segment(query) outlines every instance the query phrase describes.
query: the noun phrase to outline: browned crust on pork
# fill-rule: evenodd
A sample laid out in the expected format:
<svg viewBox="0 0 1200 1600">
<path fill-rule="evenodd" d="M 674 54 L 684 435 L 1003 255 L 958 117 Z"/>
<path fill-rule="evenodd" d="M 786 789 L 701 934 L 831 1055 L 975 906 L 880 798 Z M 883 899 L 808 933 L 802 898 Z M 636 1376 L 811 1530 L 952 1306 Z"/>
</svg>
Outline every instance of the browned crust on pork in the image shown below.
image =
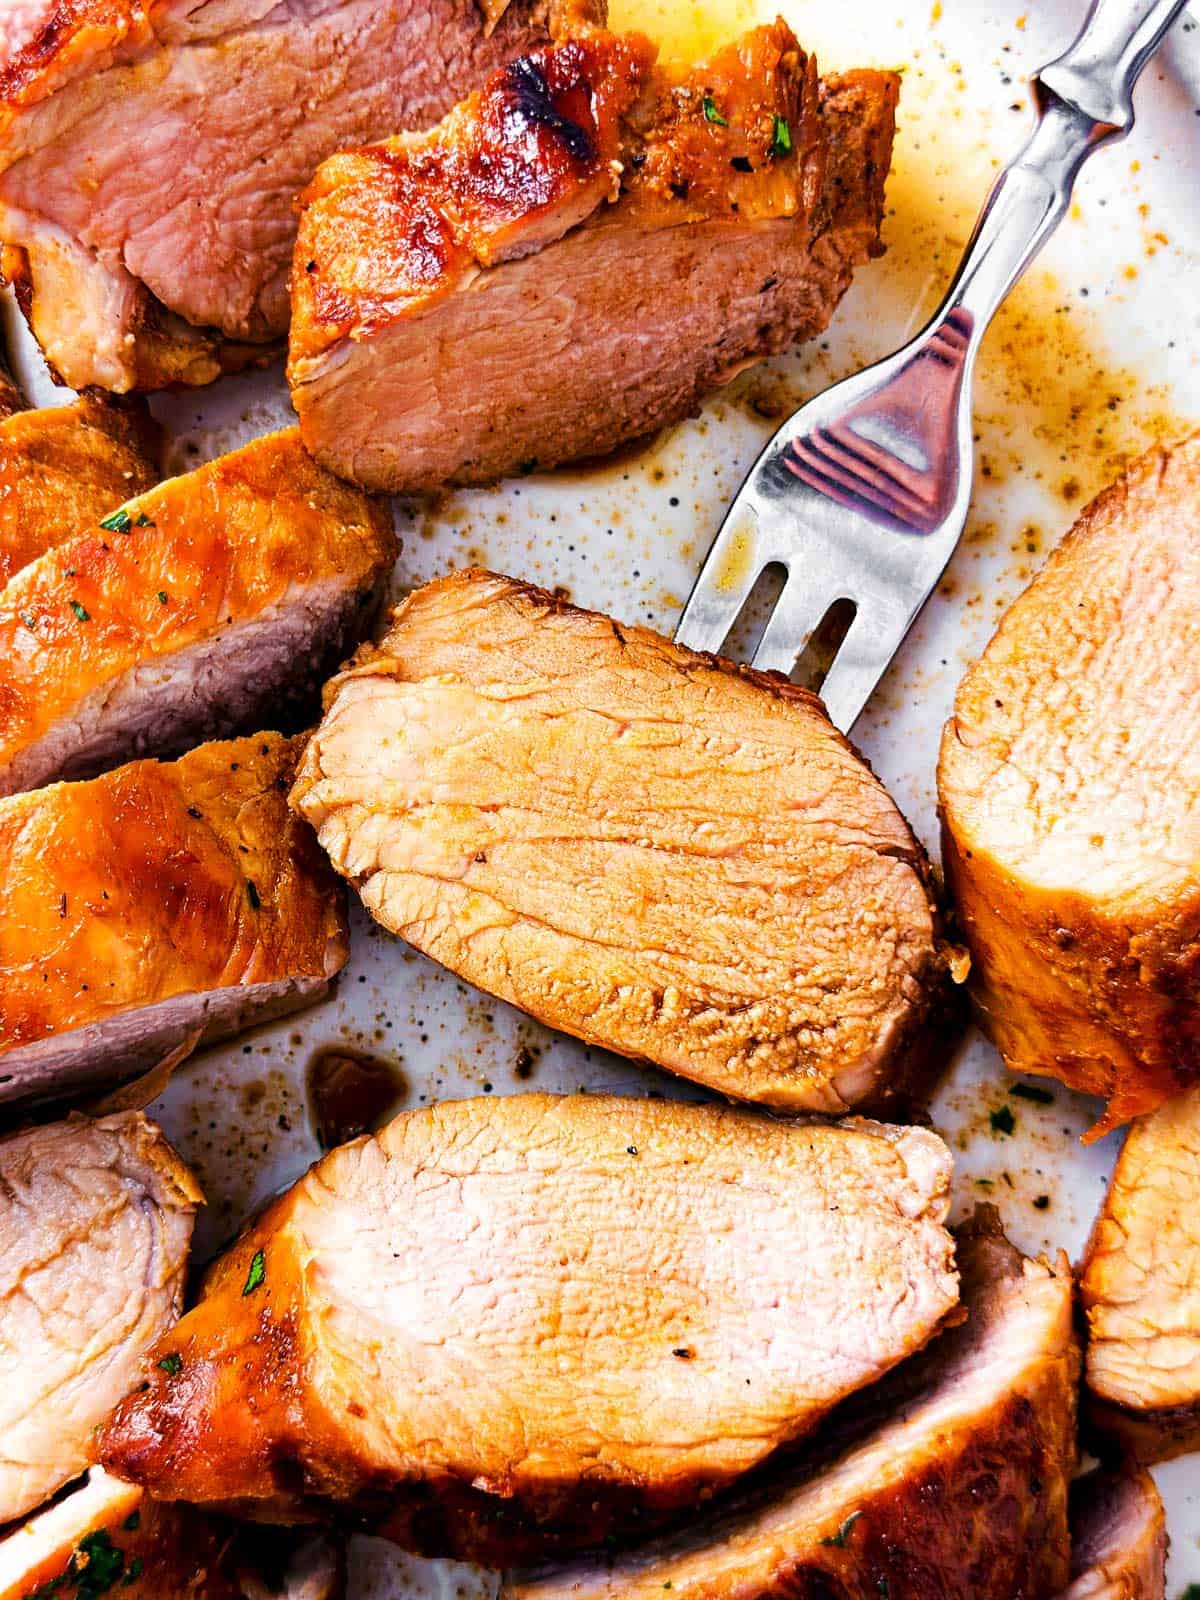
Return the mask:
<svg viewBox="0 0 1200 1600">
<path fill-rule="evenodd" d="M 1090 895 L 1082 884 L 1051 891 L 1015 873 L 975 834 L 962 790 L 974 745 L 992 743 L 991 710 L 1020 699 L 1031 718 L 1055 716 L 1032 700 L 1060 670 L 1055 640 L 1037 635 L 1048 590 L 1056 608 L 1086 604 L 1089 566 L 1115 547 L 1127 546 L 1130 569 L 1139 561 L 1140 523 L 1149 514 L 1195 519 L 1200 502 L 1200 433 L 1170 448 L 1154 447 L 1088 506 L 1029 588 L 1011 607 L 984 654 L 964 678 L 943 737 L 938 771 L 945 873 L 972 958 L 971 990 L 981 1024 L 1013 1071 L 1053 1075 L 1074 1089 L 1108 1098 L 1108 1107 L 1089 1138 L 1153 1109 L 1200 1075 L 1200 879 L 1181 885 L 1168 901 L 1148 894 L 1141 902 L 1114 904 Z M 997 743 L 993 766 L 1003 767 L 1008 753 Z M 1168 662 L 1178 648 L 1164 641 Z"/>
<path fill-rule="evenodd" d="M 612 168 L 610 197 L 632 226 L 675 227 L 712 221 L 808 218 L 861 233 L 864 253 L 879 254 L 878 230 L 899 84 L 894 74 L 862 72 L 833 79 L 819 92 L 815 66 L 782 21 L 754 31 L 688 72 L 654 65 L 654 50 L 641 36 L 594 34 L 523 58 L 532 73 L 591 86 L 592 112 L 549 98 L 558 125 L 522 114 L 538 133 L 536 159 L 516 146 L 516 160 L 504 158 L 519 132 L 512 118 L 514 63 L 421 140 L 402 137 L 333 158 L 320 169 L 305 195 L 295 258 L 290 362 L 295 369 L 344 337 L 369 335 L 397 318 L 420 313 L 497 259 L 488 239 L 498 210 L 505 229 L 534 228 L 547 205 L 565 206 L 574 191 L 592 213 L 605 196 L 596 176 Z M 463 175 L 481 159 L 488 178 L 483 226 Z M 506 119 L 494 113 L 495 104 L 511 107 Z M 573 138 L 587 158 L 571 156 Z"/>
<path fill-rule="evenodd" d="M 349 952 L 343 897 L 309 830 L 289 817 L 285 793 L 303 742 L 269 734 L 202 746 L 175 763 L 133 762 L 89 783 L 60 784 L 0 801 L 0 868 L 10 889 L 0 945 L 0 1073 L 5 1051 L 166 999 L 226 986 L 333 977 Z"/>
</svg>

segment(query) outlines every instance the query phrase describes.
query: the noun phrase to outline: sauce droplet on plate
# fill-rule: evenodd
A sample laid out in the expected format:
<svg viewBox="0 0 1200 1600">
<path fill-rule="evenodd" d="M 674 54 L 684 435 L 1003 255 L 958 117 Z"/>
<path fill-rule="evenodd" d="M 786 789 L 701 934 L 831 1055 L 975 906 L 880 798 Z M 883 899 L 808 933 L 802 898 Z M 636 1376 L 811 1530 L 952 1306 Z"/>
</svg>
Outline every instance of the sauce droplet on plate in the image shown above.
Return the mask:
<svg viewBox="0 0 1200 1600">
<path fill-rule="evenodd" d="M 338 1046 L 320 1049 L 309 1062 L 306 1073 L 306 1094 L 314 1131 L 322 1148 L 328 1149 L 376 1128 L 406 1095 L 408 1083 L 396 1062 Z"/>
</svg>

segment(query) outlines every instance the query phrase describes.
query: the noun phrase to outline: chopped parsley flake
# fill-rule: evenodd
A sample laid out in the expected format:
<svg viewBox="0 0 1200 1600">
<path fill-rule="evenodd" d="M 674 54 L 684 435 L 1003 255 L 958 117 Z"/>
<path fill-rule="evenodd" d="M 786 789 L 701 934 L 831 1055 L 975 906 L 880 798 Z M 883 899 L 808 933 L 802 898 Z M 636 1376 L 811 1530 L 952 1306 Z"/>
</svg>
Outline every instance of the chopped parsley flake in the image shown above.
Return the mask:
<svg viewBox="0 0 1200 1600">
<path fill-rule="evenodd" d="M 130 1563 L 129 1567 L 121 1581 L 123 1587 L 131 1586 L 142 1574 L 144 1564 L 141 1556 L 135 1556 Z"/>
<path fill-rule="evenodd" d="M 259 1287 L 265 1280 L 265 1259 L 263 1250 L 259 1250 L 253 1256 L 242 1293 L 243 1297 L 247 1296 Z"/>
<path fill-rule="evenodd" d="M 128 533 L 133 524 L 128 511 L 122 508 L 117 510 L 100 520 L 99 526 L 107 531 L 112 531 L 124 533 Z"/>
<path fill-rule="evenodd" d="M 769 153 L 773 157 L 778 157 L 786 155 L 792 151 L 792 139 L 789 125 L 786 119 L 776 113 L 773 120 L 772 136 Z"/>
<path fill-rule="evenodd" d="M 727 120 L 718 109 L 714 100 L 710 95 L 704 95 L 702 102 L 703 113 L 706 121 L 717 126 L 724 127 L 728 126 Z"/>
<path fill-rule="evenodd" d="M 1007 1104 L 991 1112 L 989 1120 L 993 1132 L 1009 1136 L 1015 1131 L 1016 1120 L 1012 1110 Z"/>
<path fill-rule="evenodd" d="M 181 1356 L 176 1352 L 170 1352 L 157 1361 L 156 1366 L 170 1377 L 175 1377 L 181 1372 L 183 1364 Z"/>
<path fill-rule="evenodd" d="M 253 909 L 258 910 L 261 905 L 261 899 L 256 886 L 252 880 L 247 880 L 247 892 L 250 904 Z"/>
<path fill-rule="evenodd" d="M 143 513 L 140 513 L 138 517 L 134 521 L 133 525 L 139 527 L 156 527 L 155 523 Z"/>
<path fill-rule="evenodd" d="M 80 622 L 89 622 L 90 616 L 86 609 L 79 601 L 72 599 L 70 603 L 72 611 Z"/>
<path fill-rule="evenodd" d="M 140 1511 L 135 1509 L 124 1521 L 122 1527 L 127 1531 L 133 1531 L 137 1530 L 140 1524 Z"/>
<path fill-rule="evenodd" d="M 157 592 L 157 598 L 160 604 L 165 605 L 168 603 L 168 596 L 166 592 L 161 590 Z"/>
<path fill-rule="evenodd" d="M 848 1516 L 835 1534 L 820 1541 L 823 1546 L 840 1548 L 845 1547 L 853 1527 L 862 1515 L 861 1511 L 855 1511 Z"/>
<path fill-rule="evenodd" d="M 20 619 L 24 626 L 30 631 L 34 631 L 35 625 L 35 620 L 29 613 L 21 614 Z"/>
<path fill-rule="evenodd" d="M 77 1600 L 92 1600 L 106 1593 L 121 1576 L 125 1569 L 125 1554 L 114 1545 L 108 1531 L 100 1529 L 84 1536 L 71 1559 L 67 1574 L 68 1580 L 76 1585 Z"/>
</svg>

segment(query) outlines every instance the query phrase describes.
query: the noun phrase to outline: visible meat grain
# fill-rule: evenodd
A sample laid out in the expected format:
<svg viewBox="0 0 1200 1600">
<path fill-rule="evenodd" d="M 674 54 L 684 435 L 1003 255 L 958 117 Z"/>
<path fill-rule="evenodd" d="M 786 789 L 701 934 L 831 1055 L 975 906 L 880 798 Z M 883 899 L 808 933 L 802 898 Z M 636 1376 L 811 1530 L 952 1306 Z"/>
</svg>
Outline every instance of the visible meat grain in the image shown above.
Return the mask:
<svg viewBox="0 0 1200 1600">
<path fill-rule="evenodd" d="M 946 958 L 922 852 L 889 796 L 827 719 L 818 701 L 788 683 L 684 650 L 655 634 L 576 608 L 513 580 L 468 570 L 424 587 L 398 609 L 384 641 L 329 687 L 325 718 L 308 746 L 291 801 L 378 920 L 468 980 L 588 1042 L 650 1061 L 730 1094 L 792 1110 L 835 1112 L 900 1090 L 923 1050 L 923 1028 L 944 999 Z"/>
<path fill-rule="evenodd" d="M 1199 434 L 1169 450 L 1155 448 L 1094 502 L 1004 619 L 993 641 L 963 681 L 942 744 L 939 777 L 947 871 L 972 955 L 973 990 L 982 1022 L 1013 1071 L 1049 1074 L 1110 1102 L 1095 1134 L 1157 1105 L 1195 1080 L 1200 1066 L 1196 973 L 1200 941 L 1200 704 L 1190 676 L 1200 637 L 1194 594 L 1200 579 L 1200 438 Z"/>
<path fill-rule="evenodd" d="M 158 1494 L 238 1508 L 258 1518 L 318 1517 L 336 1503 L 410 1548 L 498 1564 L 646 1527 L 726 1484 L 814 1426 L 838 1399 L 872 1381 L 928 1339 L 957 1302 L 952 1243 L 945 1229 L 950 1157 L 934 1134 L 873 1124 L 791 1125 L 712 1106 L 594 1096 L 525 1095 L 452 1103 L 401 1115 L 380 1133 L 331 1152 L 214 1267 L 199 1304 L 159 1348 L 160 1368 L 117 1412 L 102 1438 L 105 1463 Z M 160 1370 L 165 1353 L 179 1356 L 175 1373 Z"/>
</svg>

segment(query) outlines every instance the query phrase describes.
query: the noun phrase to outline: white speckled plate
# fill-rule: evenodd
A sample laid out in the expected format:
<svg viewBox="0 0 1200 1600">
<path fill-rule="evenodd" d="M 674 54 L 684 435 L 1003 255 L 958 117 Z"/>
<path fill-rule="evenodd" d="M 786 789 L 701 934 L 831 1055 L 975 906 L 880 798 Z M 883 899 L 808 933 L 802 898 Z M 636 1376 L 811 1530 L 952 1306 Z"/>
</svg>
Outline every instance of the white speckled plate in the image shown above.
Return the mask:
<svg viewBox="0 0 1200 1600">
<path fill-rule="evenodd" d="M 941 0 L 898 7 L 890 0 L 785 0 L 779 7 L 825 68 L 880 64 L 904 69 L 896 161 L 888 190 L 887 257 L 862 272 L 822 342 L 738 380 L 693 421 L 602 470 L 564 472 L 398 511 L 405 547 L 395 575 L 396 593 L 468 559 L 569 591 L 578 602 L 669 630 L 727 500 L 780 415 L 817 390 L 894 347 L 930 310 L 957 257 L 994 170 L 1030 126 L 1025 75 L 1070 40 L 1084 0 Z M 1072 215 L 1000 317 L 984 348 L 977 395 L 979 485 L 964 546 L 854 735 L 928 846 L 935 851 L 933 758 L 957 680 L 1011 600 L 1084 503 L 1137 449 L 1200 423 L 1200 27 L 1186 17 L 1139 87 L 1139 125 L 1128 142 L 1096 157 L 1084 174 Z M 408 1105 L 432 1098 L 535 1087 L 682 1091 L 677 1083 L 554 1035 L 462 985 L 355 915 L 352 960 L 333 997 L 317 1008 L 194 1060 L 175 1080 L 155 1111 L 200 1175 L 210 1199 L 198 1246 L 209 1253 L 269 1194 L 295 1178 L 318 1152 L 305 1103 L 305 1065 L 319 1048 L 342 1045 L 387 1058 L 402 1070 Z M 1088 1149 L 1077 1143 L 1096 1106 L 1056 1088 L 1050 1105 L 1015 1100 L 1013 1135 L 993 1132 L 988 1113 L 1006 1102 L 1007 1077 L 991 1049 L 972 1036 L 935 1102 L 935 1122 L 958 1151 L 957 1208 L 994 1198 L 1013 1238 L 1026 1251 L 1081 1248 L 1116 1152 L 1114 1138 Z M 155 402 L 172 435 L 172 465 L 184 469 L 291 417 L 279 372 Z M 688 54 L 777 9 L 764 1 L 612 0 L 615 21 L 645 27 Z M 353 1599 L 490 1594 L 490 1582 L 468 1568 L 417 1562 L 364 1539 L 353 1550 Z M 1170 1596 L 1200 1577 L 1200 1482 L 1193 1457 L 1160 1470 L 1173 1537 Z"/>
</svg>

